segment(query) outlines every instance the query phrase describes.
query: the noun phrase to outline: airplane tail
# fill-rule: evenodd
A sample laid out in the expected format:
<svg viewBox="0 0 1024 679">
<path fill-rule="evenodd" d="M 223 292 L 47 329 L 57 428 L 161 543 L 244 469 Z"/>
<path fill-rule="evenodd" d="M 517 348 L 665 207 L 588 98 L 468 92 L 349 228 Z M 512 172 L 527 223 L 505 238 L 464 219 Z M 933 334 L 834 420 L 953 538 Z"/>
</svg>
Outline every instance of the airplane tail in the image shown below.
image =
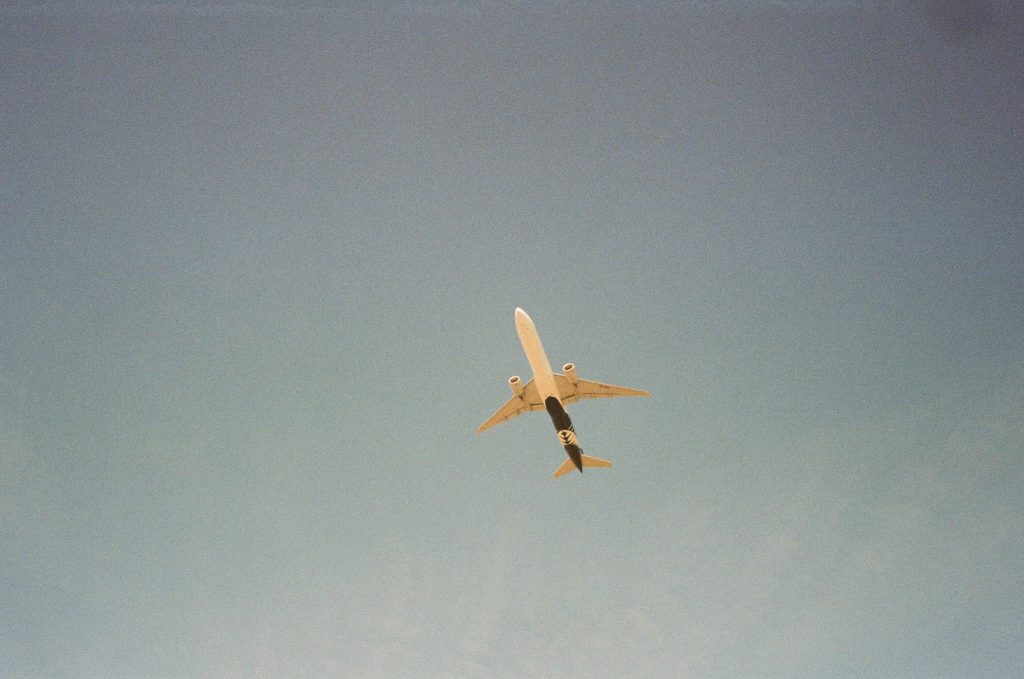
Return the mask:
<svg viewBox="0 0 1024 679">
<path fill-rule="evenodd" d="M 580 455 L 581 459 L 582 467 L 611 467 L 612 463 L 607 460 L 583 454 Z M 565 462 L 555 471 L 554 476 L 557 478 L 562 476 L 571 471 L 576 469 L 575 465 L 571 459 L 567 458 Z"/>
</svg>

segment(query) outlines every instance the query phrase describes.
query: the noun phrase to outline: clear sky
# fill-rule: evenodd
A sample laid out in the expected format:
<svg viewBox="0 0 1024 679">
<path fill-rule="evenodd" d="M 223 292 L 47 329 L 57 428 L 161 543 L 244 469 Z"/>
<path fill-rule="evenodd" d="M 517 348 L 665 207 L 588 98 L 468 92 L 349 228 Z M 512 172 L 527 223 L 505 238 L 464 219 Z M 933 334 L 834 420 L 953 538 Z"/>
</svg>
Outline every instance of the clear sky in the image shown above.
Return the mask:
<svg viewBox="0 0 1024 679">
<path fill-rule="evenodd" d="M 376 9 L 266 3 L 7 3 L 0 16 L 0 677 L 11 678 L 369 677 L 1018 678 L 1024 658 L 1024 12 L 1013 2 L 822 2 L 462 3 L 413 0 Z M 563 456 L 546 415 L 533 413 L 477 436 L 474 429 L 508 398 L 507 376 L 531 374 L 513 331 L 516 305 L 532 314 L 553 364 L 575 361 L 581 376 L 650 390 L 652 398 L 589 401 L 570 406 L 582 447 L 616 466 L 553 480 Z"/>
</svg>

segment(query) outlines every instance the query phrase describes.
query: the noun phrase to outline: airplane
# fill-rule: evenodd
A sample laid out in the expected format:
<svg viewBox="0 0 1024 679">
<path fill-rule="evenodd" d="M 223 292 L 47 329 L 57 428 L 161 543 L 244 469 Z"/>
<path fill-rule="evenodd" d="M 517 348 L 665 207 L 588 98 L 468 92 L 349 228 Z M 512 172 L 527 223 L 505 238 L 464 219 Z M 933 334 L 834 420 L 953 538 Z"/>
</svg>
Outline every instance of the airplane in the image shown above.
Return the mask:
<svg viewBox="0 0 1024 679">
<path fill-rule="evenodd" d="M 575 469 L 582 473 L 584 467 L 611 467 L 611 461 L 582 454 L 571 420 L 565 410 L 565 406 L 582 399 L 624 396 L 650 396 L 648 391 L 617 386 L 581 379 L 573 363 L 565 363 L 560 374 L 553 372 L 534 323 L 523 309 L 515 308 L 515 322 L 517 333 L 533 373 L 533 378 L 523 384 L 519 376 L 511 376 L 508 382 L 514 396 L 477 429 L 479 433 L 528 411 L 546 410 L 551 418 L 559 441 L 569 458 L 553 473 L 556 479 Z"/>
</svg>

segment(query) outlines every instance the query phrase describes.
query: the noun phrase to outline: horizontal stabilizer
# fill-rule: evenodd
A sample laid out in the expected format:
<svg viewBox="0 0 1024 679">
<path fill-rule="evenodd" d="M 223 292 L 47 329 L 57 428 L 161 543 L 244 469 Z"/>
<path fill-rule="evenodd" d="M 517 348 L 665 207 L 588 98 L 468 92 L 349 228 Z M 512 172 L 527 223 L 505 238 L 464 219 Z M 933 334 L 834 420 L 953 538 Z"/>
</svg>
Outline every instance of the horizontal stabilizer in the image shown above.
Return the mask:
<svg viewBox="0 0 1024 679">
<path fill-rule="evenodd" d="M 613 465 L 610 461 L 587 455 L 581 455 L 581 462 L 584 467 L 610 467 Z"/>
<path fill-rule="evenodd" d="M 581 458 L 582 467 L 612 467 L 611 461 L 583 454 Z M 563 463 L 554 473 L 555 479 L 577 469 L 571 458 L 567 458 Z"/>
<path fill-rule="evenodd" d="M 554 472 L 554 477 L 557 478 L 562 476 L 571 471 L 574 471 L 576 468 L 573 462 L 570 458 L 567 458 L 563 464 Z"/>
</svg>

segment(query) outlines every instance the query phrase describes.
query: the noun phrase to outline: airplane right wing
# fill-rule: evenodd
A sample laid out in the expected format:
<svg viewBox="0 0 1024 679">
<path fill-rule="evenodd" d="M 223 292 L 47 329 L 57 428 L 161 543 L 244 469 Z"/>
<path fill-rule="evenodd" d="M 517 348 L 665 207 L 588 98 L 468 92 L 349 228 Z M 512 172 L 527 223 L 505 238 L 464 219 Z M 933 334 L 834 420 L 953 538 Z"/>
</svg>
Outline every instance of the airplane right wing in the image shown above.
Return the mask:
<svg viewBox="0 0 1024 679">
<path fill-rule="evenodd" d="M 510 399 L 484 423 L 478 427 L 477 434 L 493 426 L 511 419 L 525 412 L 540 410 L 545 410 L 545 407 L 539 396 L 534 380 L 531 378 L 524 386 L 522 392 L 514 396 Z"/>
<path fill-rule="evenodd" d="M 641 396 L 645 397 L 651 395 L 647 391 L 602 383 L 578 378 L 573 381 L 563 373 L 555 373 L 554 375 L 561 402 L 566 405 L 585 399 L 625 396 Z"/>
</svg>

